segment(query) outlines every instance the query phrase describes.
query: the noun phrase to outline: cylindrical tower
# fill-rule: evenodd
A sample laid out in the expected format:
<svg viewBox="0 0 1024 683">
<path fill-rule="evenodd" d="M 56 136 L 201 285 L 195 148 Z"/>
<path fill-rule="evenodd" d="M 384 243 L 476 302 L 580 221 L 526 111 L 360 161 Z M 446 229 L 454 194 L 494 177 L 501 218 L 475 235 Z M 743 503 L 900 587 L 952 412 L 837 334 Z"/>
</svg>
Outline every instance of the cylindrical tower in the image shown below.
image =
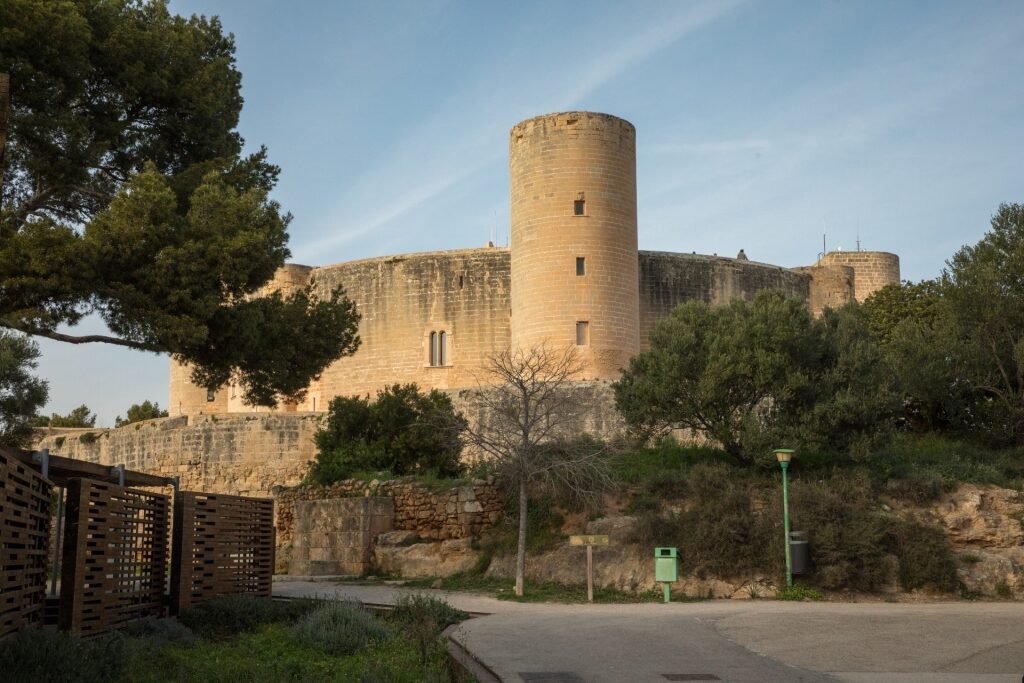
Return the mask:
<svg viewBox="0 0 1024 683">
<path fill-rule="evenodd" d="M 852 267 L 855 273 L 855 299 L 859 302 L 863 302 L 869 295 L 887 285 L 900 283 L 900 264 L 898 255 L 889 252 L 861 251 L 848 252 L 836 251 L 825 254 L 820 260 L 818 265 L 842 265 Z"/>
<path fill-rule="evenodd" d="M 225 386 L 211 392 L 203 387 L 194 384 L 191 379 L 192 368 L 171 358 L 170 365 L 169 399 L 168 412 L 170 416 L 183 415 L 212 414 L 224 413 L 228 411 L 228 393 Z"/>
<path fill-rule="evenodd" d="M 518 123 L 510 132 L 512 347 L 526 349 L 545 342 L 558 347 L 576 345 L 584 365 L 583 379 L 615 379 L 639 348 L 639 317 L 635 129 L 628 121 L 602 113 L 568 112 L 541 116 Z"/>
</svg>

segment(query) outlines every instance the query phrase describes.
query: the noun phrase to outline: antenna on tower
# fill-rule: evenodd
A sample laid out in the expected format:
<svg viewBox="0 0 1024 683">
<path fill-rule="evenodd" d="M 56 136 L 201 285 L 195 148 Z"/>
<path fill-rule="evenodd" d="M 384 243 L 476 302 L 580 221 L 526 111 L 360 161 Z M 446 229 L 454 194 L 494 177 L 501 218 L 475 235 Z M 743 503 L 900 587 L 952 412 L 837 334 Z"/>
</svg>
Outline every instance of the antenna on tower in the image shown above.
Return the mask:
<svg viewBox="0 0 1024 683">
<path fill-rule="evenodd" d="M 856 238 L 857 251 L 860 252 L 861 250 L 861 242 L 859 234 L 859 230 L 858 230 Z"/>
</svg>

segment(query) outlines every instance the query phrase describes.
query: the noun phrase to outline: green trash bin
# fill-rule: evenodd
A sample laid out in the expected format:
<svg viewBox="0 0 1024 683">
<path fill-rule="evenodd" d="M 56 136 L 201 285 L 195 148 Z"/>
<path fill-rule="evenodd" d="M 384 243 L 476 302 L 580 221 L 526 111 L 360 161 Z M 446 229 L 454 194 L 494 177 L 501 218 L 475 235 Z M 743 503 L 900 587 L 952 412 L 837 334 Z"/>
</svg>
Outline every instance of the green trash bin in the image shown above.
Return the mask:
<svg viewBox="0 0 1024 683">
<path fill-rule="evenodd" d="M 655 577 L 657 582 L 668 583 L 677 581 L 678 577 L 678 549 L 674 547 L 659 547 L 655 549 Z"/>
</svg>

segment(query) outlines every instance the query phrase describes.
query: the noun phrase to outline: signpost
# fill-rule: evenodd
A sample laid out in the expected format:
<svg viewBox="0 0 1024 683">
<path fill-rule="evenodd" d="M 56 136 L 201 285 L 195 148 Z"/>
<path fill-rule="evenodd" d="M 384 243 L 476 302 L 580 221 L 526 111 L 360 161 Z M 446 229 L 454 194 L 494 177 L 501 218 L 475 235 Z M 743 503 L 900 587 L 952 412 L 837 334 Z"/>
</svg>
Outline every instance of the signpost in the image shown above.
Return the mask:
<svg viewBox="0 0 1024 683">
<path fill-rule="evenodd" d="M 571 546 L 587 546 L 587 592 L 588 602 L 593 602 L 593 546 L 609 546 L 609 537 L 606 535 L 574 535 L 569 538 Z"/>
</svg>

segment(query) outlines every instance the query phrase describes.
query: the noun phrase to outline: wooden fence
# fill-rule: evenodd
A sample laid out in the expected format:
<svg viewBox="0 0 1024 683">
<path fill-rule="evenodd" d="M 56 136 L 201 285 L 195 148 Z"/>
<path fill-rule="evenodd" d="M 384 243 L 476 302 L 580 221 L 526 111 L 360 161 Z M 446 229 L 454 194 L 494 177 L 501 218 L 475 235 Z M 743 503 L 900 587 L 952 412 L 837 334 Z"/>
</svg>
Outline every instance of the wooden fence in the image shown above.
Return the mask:
<svg viewBox="0 0 1024 683">
<path fill-rule="evenodd" d="M 176 614 L 189 606 L 222 594 L 247 593 L 259 596 L 271 596 L 274 565 L 275 537 L 272 500 L 225 495 L 189 492 L 181 492 L 176 495 L 174 511 L 173 556 L 171 587 L 171 611 Z"/>
<path fill-rule="evenodd" d="M 73 478 L 68 481 L 66 529 L 63 547 L 59 627 L 77 634 L 91 635 L 117 628 L 132 620 L 164 614 L 164 594 L 167 571 L 169 496 L 147 492 L 87 479 Z"/>
<path fill-rule="evenodd" d="M 0 638 L 41 621 L 45 597 L 51 516 L 52 483 L 20 460 L 0 451 Z"/>
</svg>

